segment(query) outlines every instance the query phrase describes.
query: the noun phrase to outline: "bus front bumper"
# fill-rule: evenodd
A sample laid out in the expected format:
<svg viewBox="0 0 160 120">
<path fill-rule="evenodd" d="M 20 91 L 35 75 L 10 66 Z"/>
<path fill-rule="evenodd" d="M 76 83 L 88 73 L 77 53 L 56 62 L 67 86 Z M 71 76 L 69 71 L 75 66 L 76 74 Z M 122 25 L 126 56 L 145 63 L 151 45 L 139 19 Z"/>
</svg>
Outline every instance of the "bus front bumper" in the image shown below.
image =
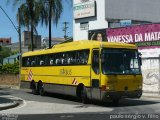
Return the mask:
<svg viewBox="0 0 160 120">
<path fill-rule="evenodd" d="M 102 96 L 102 100 L 113 99 L 129 98 L 140 98 L 142 95 L 142 90 L 136 90 L 134 91 L 116 91 L 118 92 L 114 91 L 102 91 L 101 96 Z"/>
</svg>

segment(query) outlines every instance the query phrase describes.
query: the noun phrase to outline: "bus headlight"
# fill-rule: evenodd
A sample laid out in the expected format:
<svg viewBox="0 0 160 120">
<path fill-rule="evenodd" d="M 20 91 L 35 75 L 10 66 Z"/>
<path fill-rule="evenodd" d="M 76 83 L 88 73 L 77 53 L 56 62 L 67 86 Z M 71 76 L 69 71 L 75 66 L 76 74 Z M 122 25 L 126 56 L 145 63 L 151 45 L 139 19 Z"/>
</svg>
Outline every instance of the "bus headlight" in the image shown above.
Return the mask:
<svg viewBox="0 0 160 120">
<path fill-rule="evenodd" d="M 138 89 L 142 89 L 142 87 L 143 86 L 139 85 Z"/>
<path fill-rule="evenodd" d="M 108 85 L 107 87 L 106 85 L 106 90 L 112 90 L 113 92 L 114 88 L 114 85 Z"/>
</svg>

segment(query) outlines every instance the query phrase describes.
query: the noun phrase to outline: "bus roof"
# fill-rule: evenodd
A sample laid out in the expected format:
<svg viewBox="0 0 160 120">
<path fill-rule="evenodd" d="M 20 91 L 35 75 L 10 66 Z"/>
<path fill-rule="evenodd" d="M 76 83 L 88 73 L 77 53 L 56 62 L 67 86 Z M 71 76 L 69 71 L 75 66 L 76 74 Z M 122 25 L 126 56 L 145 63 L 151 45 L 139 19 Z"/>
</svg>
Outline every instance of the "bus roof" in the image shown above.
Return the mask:
<svg viewBox="0 0 160 120">
<path fill-rule="evenodd" d="M 133 49 L 137 49 L 137 46 L 132 44 L 121 43 L 107 42 L 94 41 L 88 40 L 80 40 L 82 41 L 77 41 L 66 43 L 54 45 L 51 49 L 45 49 L 34 51 L 27 52 L 23 54 L 23 57 L 28 56 L 32 56 L 36 55 L 45 54 L 55 53 L 68 51 L 85 49 L 100 48 L 100 47 L 107 48 L 120 48 Z"/>
</svg>

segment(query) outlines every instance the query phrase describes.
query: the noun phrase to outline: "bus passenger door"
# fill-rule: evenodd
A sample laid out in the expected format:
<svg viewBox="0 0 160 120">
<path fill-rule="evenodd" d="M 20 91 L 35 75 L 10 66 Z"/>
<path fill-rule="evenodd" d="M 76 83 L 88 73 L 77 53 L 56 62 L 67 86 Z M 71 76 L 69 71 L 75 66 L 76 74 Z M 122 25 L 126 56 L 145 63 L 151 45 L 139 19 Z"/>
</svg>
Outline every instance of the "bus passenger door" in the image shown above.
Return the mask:
<svg viewBox="0 0 160 120">
<path fill-rule="evenodd" d="M 100 98 L 100 60 L 99 49 L 93 49 L 92 54 L 92 61 L 91 76 L 91 87 L 92 91 L 91 89 L 91 95 L 92 99 L 94 99 L 99 100 Z"/>
</svg>

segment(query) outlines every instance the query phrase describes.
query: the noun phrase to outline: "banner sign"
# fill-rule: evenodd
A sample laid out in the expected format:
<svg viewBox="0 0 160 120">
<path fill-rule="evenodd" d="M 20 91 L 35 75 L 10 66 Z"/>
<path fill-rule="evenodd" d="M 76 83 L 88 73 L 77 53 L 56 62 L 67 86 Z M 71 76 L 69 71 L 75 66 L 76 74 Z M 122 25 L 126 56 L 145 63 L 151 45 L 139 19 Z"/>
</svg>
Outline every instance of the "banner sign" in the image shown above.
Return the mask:
<svg viewBox="0 0 160 120">
<path fill-rule="evenodd" d="M 88 36 L 88 39 L 91 40 L 102 41 L 106 41 L 106 29 L 101 29 L 97 30 L 89 30 L 88 34 L 89 32 Z"/>
<path fill-rule="evenodd" d="M 131 43 L 135 43 L 139 46 L 159 46 L 160 44 L 160 24 L 147 24 L 145 25 L 129 26 L 130 27 L 120 28 L 109 28 L 106 30 L 107 38 L 108 42 L 114 42 Z"/>
<path fill-rule="evenodd" d="M 96 9 L 95 11 L 96 8 L 95 1 L 90 1 L 92 2 L 85 2 L 77 4 L 75 4 L 73 8 L 74 14 L 74 19 L 86 18 L 87 17 L 92 17 L 96 15 Z"/>
</svg>

